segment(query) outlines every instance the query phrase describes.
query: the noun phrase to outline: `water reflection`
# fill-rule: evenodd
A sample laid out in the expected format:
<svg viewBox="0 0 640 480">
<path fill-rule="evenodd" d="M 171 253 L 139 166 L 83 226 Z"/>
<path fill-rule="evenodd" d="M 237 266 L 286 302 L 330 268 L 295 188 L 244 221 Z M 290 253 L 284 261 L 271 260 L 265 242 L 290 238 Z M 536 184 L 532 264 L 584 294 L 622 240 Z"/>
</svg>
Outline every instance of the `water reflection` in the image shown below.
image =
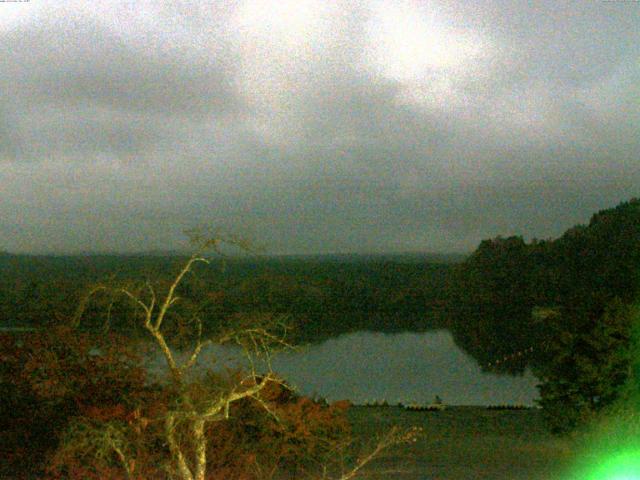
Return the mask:
<svg viewBox="0 0 640 480">
<path fill-rule="evenodd" d="M 349 399 L 357 404 L 372 400 L 385 400 L 390 403 L 409 402 L 430 403 L 437 394 L 448 404 L 469 405 L 483 405 L 509 403 L 531 405 L 538 395 L 535 385 L 539 382 L 529 371 L 519 377 L 482 373 L 475 361 L 456 346 L 449 331 L 391 334 L 360 332 L 343 335 L 316 345 L 307 346 L 298 351 L 279 354 L 273 361 L 273 369 L 290 382 L 303 394 L 321 396 L 330 400 Z M 214 359 L 216 367 L 242 365 L 243 361 L 235 349 L 216 346 L 206 350 L 200 363 L 210 365 Z"/>
</svg>

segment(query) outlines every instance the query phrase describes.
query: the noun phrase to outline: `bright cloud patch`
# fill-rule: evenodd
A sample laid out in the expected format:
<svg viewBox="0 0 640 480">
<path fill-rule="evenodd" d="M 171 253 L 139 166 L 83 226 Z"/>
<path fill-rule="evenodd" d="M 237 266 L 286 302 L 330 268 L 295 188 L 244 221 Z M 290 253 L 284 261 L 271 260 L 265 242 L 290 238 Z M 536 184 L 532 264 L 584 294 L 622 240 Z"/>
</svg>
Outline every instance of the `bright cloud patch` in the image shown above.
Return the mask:
<svg viewBox="0 0 640 480">
<path fill-rule="evenodd" d="M 471 34 L 447 27 L 432 14 L 423 11 L 409 4 L 395 4 L 381 1 L 375 8 L 369 29 L 373 63 L 385 75 L 401 81 L 415 80 L 428 75 L 433 71 L 456 68 L 474 59 L 481 52 L 481 47 Z"/>
</svg>

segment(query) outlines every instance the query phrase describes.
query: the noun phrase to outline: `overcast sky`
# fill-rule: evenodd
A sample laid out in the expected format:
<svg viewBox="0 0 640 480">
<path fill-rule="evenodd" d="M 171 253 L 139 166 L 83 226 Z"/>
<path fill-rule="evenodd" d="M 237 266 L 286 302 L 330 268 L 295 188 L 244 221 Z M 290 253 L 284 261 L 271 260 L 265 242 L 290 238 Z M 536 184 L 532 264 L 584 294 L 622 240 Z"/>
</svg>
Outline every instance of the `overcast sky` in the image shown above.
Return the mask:
<svg viewBox="0 0 640 480">
<path fill-rule="evenodd" d="M 484 238 L 514 234 L 540 238 L 555 237 L 574 224 L 586 222 L 594 211 L 614 206 L 640 193 L 640 4 L 636 1 L 448 1 L 339 0 L 155 1 L 31 1 L 27 3 L 0 2 L 0 249 L 24 252 L 129 251 L 178 248 L 183 244 L 182 230 L 193 225 L 216 225 L 259 240 L 271 253 L 470 251 Z"/>
</svg>

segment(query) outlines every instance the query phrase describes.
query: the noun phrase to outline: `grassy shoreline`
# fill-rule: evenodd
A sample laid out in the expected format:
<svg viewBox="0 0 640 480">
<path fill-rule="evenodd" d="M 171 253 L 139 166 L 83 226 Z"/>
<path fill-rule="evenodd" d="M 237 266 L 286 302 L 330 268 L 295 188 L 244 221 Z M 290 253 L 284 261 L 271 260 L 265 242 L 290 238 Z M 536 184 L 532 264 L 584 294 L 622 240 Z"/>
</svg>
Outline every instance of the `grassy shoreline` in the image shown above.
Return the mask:
<svg viewBox="0 0 640 480">
<path fill-rule="evenodd" d="M 410 411 L 397 407 L 371 407 L 355 406 L 350 409 L 349 414 L 355 436 L 366 443 L 393 425 L 404 427 L 417 426 L 423 428 L 423 434 L 416 443 L 403 446 L 388 453 L 369 468 L 373 478 L 383 478 L 409 480 L 464 480 L 475 479 L 498 480 L 562 480 L 564 471 L 572 461 L 572 448 L 569 440 L 555 437 L 545 430 L 539 409 L 507 410 L 491 410 L 481 406 L 452 406 L 443 411 Z"/>
</svg>

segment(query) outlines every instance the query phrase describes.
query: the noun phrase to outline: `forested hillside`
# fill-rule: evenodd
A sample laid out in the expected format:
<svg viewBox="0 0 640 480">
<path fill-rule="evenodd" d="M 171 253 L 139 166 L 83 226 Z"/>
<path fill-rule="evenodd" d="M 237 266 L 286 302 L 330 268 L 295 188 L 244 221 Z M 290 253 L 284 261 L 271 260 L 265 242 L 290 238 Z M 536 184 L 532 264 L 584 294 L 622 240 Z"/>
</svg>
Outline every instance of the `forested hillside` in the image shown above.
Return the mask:
<svg viewBox="0 0 640 480">
<path fill-rule="evenodd" d="M 284 317 L 293 328 L 298 341 L 313 342 L 354 330 L 374 330 L 391 332 L 406 330 L 420 331 L 442 326 L 444 321 L 439 314 L 444 304 L 446 279 L 454 262 L 460 261 L 461 256 L 390 255 L 365 256 L 343 255 L 336 256 L 230 258 L 223 262 L 215 258 L 210 265 L 202 266 L 186 280 L 183 287 L 196 302 L 191 305 L 183 305 L 184 315 L 197 313 L 207 328 L 215 329 L 230 318 L 245 315 L 276 315 Z M 114 284 L 147 278 L 154 279 L 168 278 L 183 259 L 178 256 L 146 255 L 33 256 L 4 254 L 0 256 L 0 326 L 37 326 L 71 321 L 84 297 L 96 286 L 103 283 Z M 132 306 L 96 294 L 84 307 L 83 325 L 92 328 L 110 328 L 125 332 L 131 329 Z"/>
<path fill-rule="evenodd" d="M 594 215 L 588 225 L 579 225 L 569 229 L 560 238 L 553 240 L 537 240 L 527 243 L 519 236 L 484 240 L 467 260 L 456 267 L 449 280 L 447 311 L 457 342 L 483 364 L 499 370 L 520 371 L 530 361 L 540 357 L 550 336 L 549 319 L 563 317 L 565 325 L 582 320 L 593 323 L 601 317 L 607 305 L 617 298 L 624 303 L 631 303 L 636 299 L 640 282 L 640 200 L 635 199 Z M 516 352 L 531 348 L 538 353 L 496 365 L 495 361 Z"/>
<path fill-rule="evenodd" d="M 296 257 L 257 257 L 217 259 L 193 272 L 181 285 L 182 296 L 191 299 L 178 301 L 167 326 L 174 335 L 191 330 L 195 316 L 202 320 L 205 333 L 214 333 L 237 321 L 280 318 L 290 325 L 294 342 L 314 342 L 359 329 L 389 332 L 450 328 L 457 343 L 487 370 L 517 374 L 529 366 L 541 380 L 542 403 L 556 431 L 565 430 L 613 401 L 627 376 L 631 319 L 640 289 L 640 200 L 635 199 L 595 214 L 587 225 L 575 226 L 556 239 L 526 241 L 517 236 L 484 240 L 466 260 L 460 256 L 395 255 L 383 256 L 352 255 Z M 127 255 L 31 256 L 0 253 L 0 326 L 40 327 L 56 324 L 77 324 L 82 312 L 81 330 L 116 331 L 136 335 L 133 304 L 105 294 L 97 287 L 138 283 L 147 278 L 162 284 L 185 258 L 178 255 Z"/>
<path fill-rule="evenodd" d="M 450 278 L 447 311 L 451 329 L 458 344 L 474 356 L 486 370 L 518 373 L 530 366 L 542 381 L 541 394 L 546 413 L 551 416 L 552 427 L 559 431 L 567 429 L 614 401 L 628 375 L 630 329 L 634 314 L 633 306 L 640 292 L 640 200 L 634 199 L 593 215 L 588 225 L 578 225 L 568 230 L 559 239 L 525 242 L 522 237 L 497 238 L 483 241 L 475 252 L 453 272 Z"/>
</svg>

